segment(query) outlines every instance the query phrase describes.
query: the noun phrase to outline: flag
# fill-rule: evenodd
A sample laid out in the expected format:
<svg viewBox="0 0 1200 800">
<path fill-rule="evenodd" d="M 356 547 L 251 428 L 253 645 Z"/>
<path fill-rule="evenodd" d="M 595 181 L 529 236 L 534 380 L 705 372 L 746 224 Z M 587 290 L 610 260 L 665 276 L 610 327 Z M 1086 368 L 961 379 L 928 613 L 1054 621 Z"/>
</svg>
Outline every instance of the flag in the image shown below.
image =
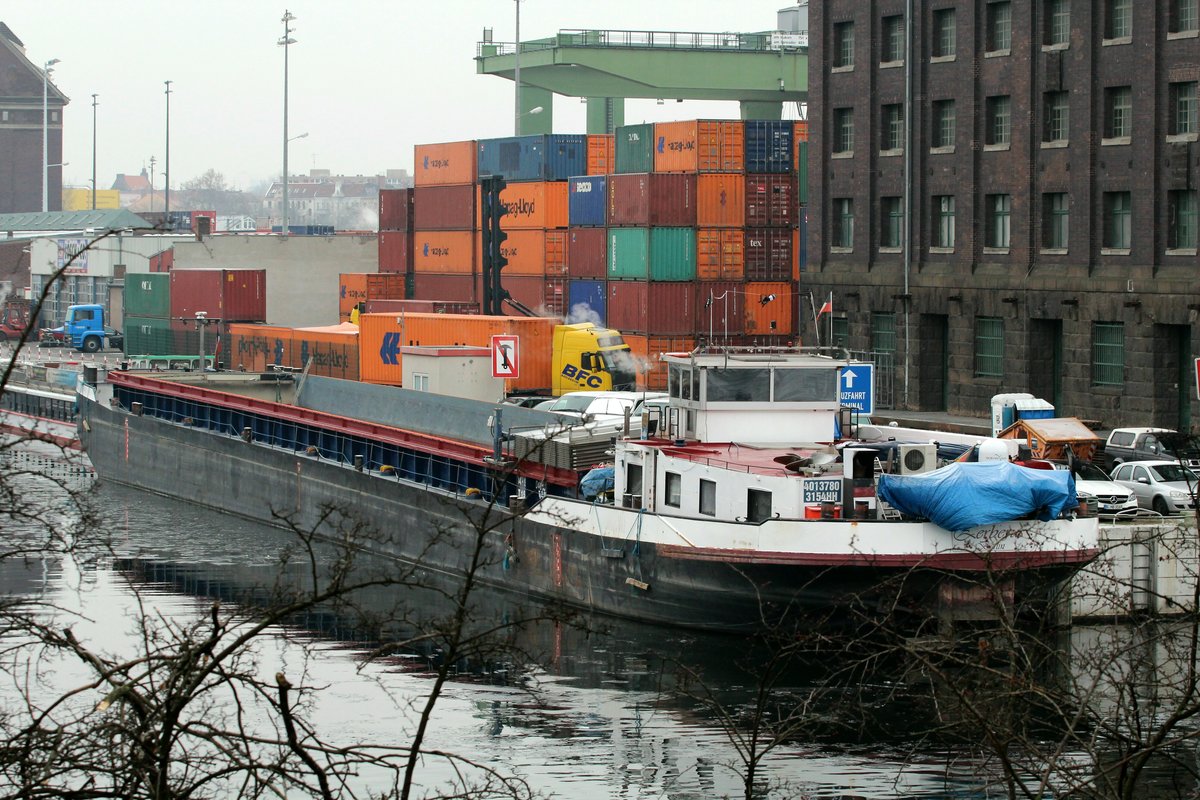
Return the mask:
<svg viewBox="0 0 1200 800">
<path fill-rule="evenodd" d="M 818 317 L 823 314 L 827 313 L 831 313 L 833 309 L 831 299 L 826 301 L 818 311 L 817 314 Z"/>
</svg>

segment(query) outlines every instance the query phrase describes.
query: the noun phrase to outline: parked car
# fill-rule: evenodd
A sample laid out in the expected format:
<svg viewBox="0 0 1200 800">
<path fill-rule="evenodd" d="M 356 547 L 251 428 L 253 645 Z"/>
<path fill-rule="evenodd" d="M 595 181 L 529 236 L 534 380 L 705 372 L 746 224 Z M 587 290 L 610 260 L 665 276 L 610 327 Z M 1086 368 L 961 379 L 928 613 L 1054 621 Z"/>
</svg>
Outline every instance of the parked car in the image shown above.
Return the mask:
<svg viewBox="0 0 1200 800">
<path fill-rule="evenodd" d="M 666 397 L 666 393 L 651 393 L 631 391 L 580 391 L 566 394 L 543 406 L 539 404 L 536 408 L 587 422 L 588 421 L 623 420 L 627 411 L 631 411 L 639 401 L 657 397 Z"/>
<path fill-rule="evenodd" d="M 1023 466 L 1042 469 L 1073 470 L 1077 495 L 1080 499 L 1095 498 L 1098 516 L 1105 518 L 1131 518 L 1137 516 L 1140 506 L 1138 500 L 1132 490 L 1116 482 L 1093 463 L 1084 461 L 1077 461 L 1071 464 L 1043 459 L 1030 459 L 1015 462 Z"/>
<path fill-rule="evenodd" d="M 1177 462 L 1160 460 L 1123 463 L 1114 470 L 1112 478 L 1115 482 L 1132 490 L 1141 508 L 1150 509 L 1162 515 L 1176 514 L 1195 509 L 1197 485 L 1200 480 L 1200 475 Z"/>
</svg>

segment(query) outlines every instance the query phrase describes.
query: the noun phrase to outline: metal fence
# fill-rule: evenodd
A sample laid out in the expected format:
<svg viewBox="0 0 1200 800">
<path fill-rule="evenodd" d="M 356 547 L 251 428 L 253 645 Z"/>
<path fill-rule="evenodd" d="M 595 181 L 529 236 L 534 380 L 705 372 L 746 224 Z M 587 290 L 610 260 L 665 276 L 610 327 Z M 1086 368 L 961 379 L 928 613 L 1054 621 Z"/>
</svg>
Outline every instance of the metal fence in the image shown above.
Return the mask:
<svg viewBox="0 0 1200 800">
<path fill-rule="evenodd" d="M 879 410 L 895 408 L 895 396 L 894 392 L 895 378 L 895 353 L 890 351 L 850 351 L 852 359 L 875 364 L 874 385 L 875 392 L 874 408 Z"/>
<path fill-rule="evenodd" d="M 591 46 L 693 50 L 746 51 L 756 52 L 806 49 L 808 45 L 808 32 L 786 32 L 778 31 L 762 33 L 612 30 L 563 29 L 555 37 L 521 42 L 521 52 L 531 52 L 565 46 Z M 511 55 L 516 52 L 516 44 L 511 42 L 479 42 L 477 46 L 477 57 Z"/>
</svg>

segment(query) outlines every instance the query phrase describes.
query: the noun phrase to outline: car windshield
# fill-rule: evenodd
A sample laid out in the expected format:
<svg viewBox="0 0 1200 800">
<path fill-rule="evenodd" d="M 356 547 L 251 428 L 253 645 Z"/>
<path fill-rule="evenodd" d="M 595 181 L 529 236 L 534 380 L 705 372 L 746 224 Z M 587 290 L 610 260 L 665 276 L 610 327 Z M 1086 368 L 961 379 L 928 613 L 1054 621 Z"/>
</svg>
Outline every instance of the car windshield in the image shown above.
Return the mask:
<svg viewBox="0 0 1200 800">
<path fill-rule="evenodd" d="M 1185 482 L 1196 483 L 1198 478 L 1196 474 L 1180 465 L 1174 464 L 1167 464 L 1149 467 L 1150 471 L 1156 475 L 1158 480 L 1164 482 Z"/>
<path fill-rule="evenodd" d="M 1075 464 L 1075 472 L 1078 478 L 1090 481 L 1109 481 L 1110 477 L 1099 468 L 1093 464 L 1088 462 L 1080 462 Z"/>
<path fill-rule="evenodd" d="M 592 396 L 580 396 L 564 395 L 554 402 L 550 410 L 582 413 L 586 412 L 589 407 L 594 400 Z"/>
</svg>

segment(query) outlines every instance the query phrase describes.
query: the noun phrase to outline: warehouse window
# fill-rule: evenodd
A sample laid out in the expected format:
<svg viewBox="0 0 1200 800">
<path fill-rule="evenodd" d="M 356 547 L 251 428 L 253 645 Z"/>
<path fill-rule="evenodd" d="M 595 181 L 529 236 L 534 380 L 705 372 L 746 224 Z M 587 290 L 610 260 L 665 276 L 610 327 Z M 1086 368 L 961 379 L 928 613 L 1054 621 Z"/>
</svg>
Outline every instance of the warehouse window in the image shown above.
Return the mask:
<svg viewBox="0 0 1200 800">
<path fill-rule="evenodd" d="M 1104 218 L 1103 241 L 1102 246 L 1109 249 L 1128 250 L 1131 246 L 1131 192 L 1105 192 L 1103 199 Z"/>
<path fill-rule="evenodd" d="M 833 68 L 852 68 L 854 63 L 854 24 L 851 20 L 834 24 L 833 29 L 834 36 L 833 63 Z"/>
<path fill-rule="evenodd" d="M 985 247 L 994 248 L 1009 248 L 1010 241 L 1011 196 L 1007 194 L 989 194 L 985 199 L 986 228 L 985 233 Z"/>
<path fill-rule="evenodd" d="M 1169 22 L 1169 32 L 1174 33 L 1182 33 L 1195 32 L 1200 29 L 1200 0 L 1171 0 L 1171 12 Z"/>
<path fill-rule="evenodd" d="M 843 317 L 832 317 L 831 321 L 832 341 L 833 348 L 849 348 L 849 327 L 847 318 Z"/>
<path fill-rule="evenodd" d="M 854 148 L 853 108 L 836 108 L 833 114 L 833 153 L 852 153 Z"/>
<path fill-rule="evenodd" d="M 905 54 L 905 28 L 903 15 L 883 17 L 881 63 L 894 63 L 903 61 Z"/>
<path fill-rule="evenodd" d="M 883 197 L 881 201 L 881 218 L 880 247 L 887 248 L 898 248 L 902 245 L 903 215 L 902 197 Z"/>
<path fill-rule="evenodd" d="M 1179 82 L 1169 84 L 1169 109 L 1168 134 L 1175 135 L 1195 134 L 1200 131 L 1197 118 L 1197 81 Z"/>
<path fill-rule="evenodd" d="M 955 102 L 952 98 L 932 102 L 932 121 L 931 144 L 932 148 L 940 148 L 953 147 L 955 142 L 956 123 Z"/>
<path fill-rule="evenodd" d="M 975 344 L 974 373 L 976 377 L 1003 377 L 1004 349 L 1004 326 L 1002 318 L 992 317 L 977 317 L 975 328 Z"/>
<path fill-rule="evenodd" d="M 1104 38 L 1110 40 L 1130 38 L 1132 33 L 1132 0 L 1105 0 Z"/>
<path fill-rule="evenodd" d="M 1124 328 L 1122 323 L 1097 322 L 1092 325 L 1092 386 L 1123 386 L 1123 381 L 1125 344 L 1124 337 Z"/>
<path fill-rule="evenodd" d="M 1044 92 L 1043 142 L 1058 142 L 1067 140 L 1069 136 L 1069 111 L 1068 92 L 1064 91 Z"/>
<path fill-rule="evenodd" d="M 1131 88 L 1127 86 L 1111 87 L 1105 89 L 1105 121 L 1104 138 L 1108 139 L 1127 138 L 1131 136 L 1132 120 L 1132 99 Z"/>
<path fill-rule="evenodd" d="M 933 196 L 934 215 L 933 224 L 933 246 L 941 248 L 953 248 L 955 239 L 955 196 Z"/>
<path fill-rule="evenodd" d="M 1011 47 L 1011 3 L 1007 0 L 997 0 L 988 3 L 985 17 L 986 50 L 991 53 L 997 53 L 1009 51 Z"/>
<path fill-rule="evenodd" d="M 854 202 L 852 198 L 835 198 L 834 203 L 834 213 L 832 223 L 832 239 L 831 246 L 848 249 L 853 249 L 854 227 Z"/>
<path fill-rule="evenodd" d="M 895 314 L 890 312 L 877 312 L 872 314 L 871 349 L 881 353 L 895 353 L 897 348 L 896 337 Z"/>
<path fill-rule="evenodd" d="M 1070 31 L 1070 11 L 1069 0 L 1046 0 L 1044 23 L 1045 28 L 1044 45 L 1065 45 L 1069 43 Z"/>
<path fill-rule="evenodd" d="M 993 96 L 986 98 L 985 104 L 986 114 L 985 145 L 1007 145 L 1010 141 L 1010 96 Z"/>
<path fill-rule="evenodd" d="M 934 10 L 933 17 L 932 53 L 933 58 L 947 58 L 955 55 L 956 47 L 955 9 L 951 8 Z"/>
<path fill-rule="evenodd" d="M 1195 250 L 1198 245 L 1198 224 L 1197 191 L 1170 191 L 1168 197 L 1168 212 L 1169 216 L 1168 233 L 1168 248 L 1173 249 L 1186 249 Z"/>
<path fill-rule="evenodd" d="M 881 136 L 882 144 L 881 151 L 897 151 L 902 150 L 904 143 L 904 110 L 902 104 L 887 104 L 882 107 L 882 127 Z"/>
<path fill-rule="evenodd" d="M 1069 199 L 1067 193 L 1043 193 L 1043 248 L 1050 249 L 1064 249 L 1068 248 L 1069 228 Z"/>
</svg>

